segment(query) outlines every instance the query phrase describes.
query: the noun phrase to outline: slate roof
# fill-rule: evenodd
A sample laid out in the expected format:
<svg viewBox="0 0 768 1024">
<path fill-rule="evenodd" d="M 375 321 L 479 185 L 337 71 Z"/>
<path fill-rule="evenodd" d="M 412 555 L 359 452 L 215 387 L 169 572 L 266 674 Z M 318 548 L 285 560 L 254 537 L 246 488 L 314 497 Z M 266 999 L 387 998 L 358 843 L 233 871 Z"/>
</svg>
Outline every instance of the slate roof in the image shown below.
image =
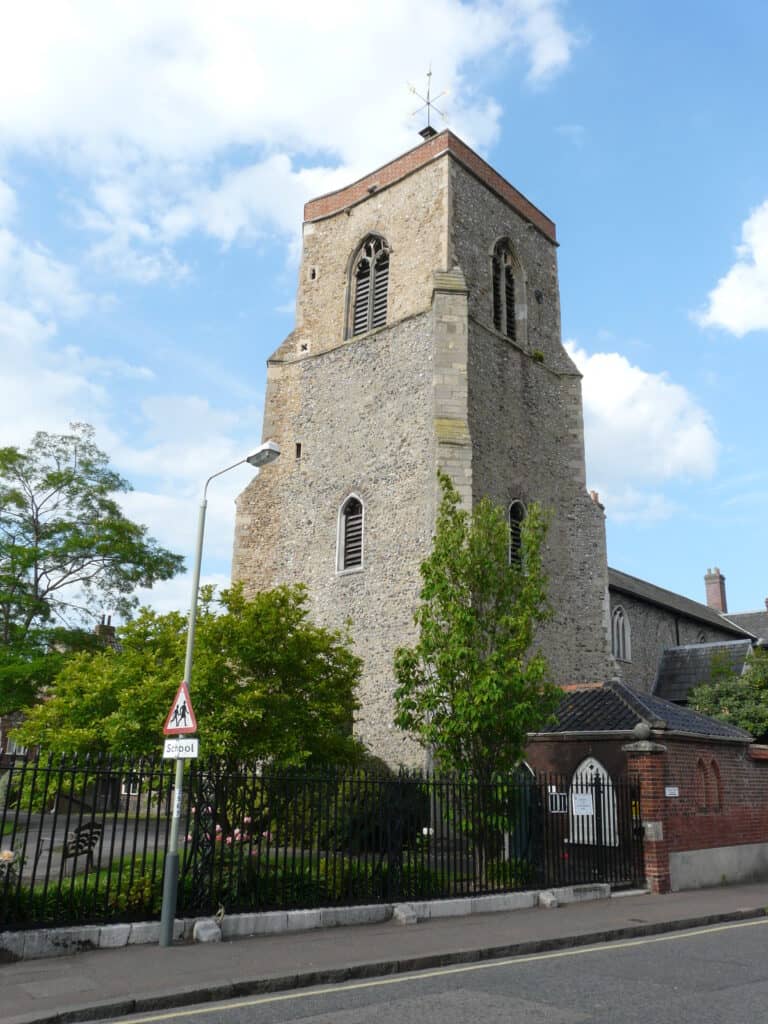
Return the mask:
<svg viewBox="0 0 768 1024">
<path fill-rule="evenodd" d="M 713 659 L 728 663 L 733 673 L 740 676 L 752 645 L 750 639 L 741 640 L 681 646 L 668 648 L 662 653 L 652 691 L 653 695 L 675 702 L 685 702 L 688 698 L 689 691 L 700 684 L 711 682 Z"/>
<path fill-rule="evenodd" d="M 738 613 L 728 613 L 723 617 L 763 639 L 768 640 L 768 610 Z"/>
<path fill-rule="evenodd" d="M 660 733 L 679 734 L 698 738 L 750 742 L 752 737 L 742 730 L 656 696 L 637 692 L 617 680 L 603 686 L 565 691 L 561 704 L 555 713 L 557 722 L 544 727 L 535 735 L 586 733 L 630 733 L 636 724 L 646 723 L 658 739 Z"/>
<path fill-rule="evenodd" d="M 718 628 L 737 637 L 752 635 L 749 630 L 724 617 L 717 611 L 705 605 L 615 569 L 608 567 L 609 589 L 625 593 L 631 596 L 676 612 Z"/>
</svg>

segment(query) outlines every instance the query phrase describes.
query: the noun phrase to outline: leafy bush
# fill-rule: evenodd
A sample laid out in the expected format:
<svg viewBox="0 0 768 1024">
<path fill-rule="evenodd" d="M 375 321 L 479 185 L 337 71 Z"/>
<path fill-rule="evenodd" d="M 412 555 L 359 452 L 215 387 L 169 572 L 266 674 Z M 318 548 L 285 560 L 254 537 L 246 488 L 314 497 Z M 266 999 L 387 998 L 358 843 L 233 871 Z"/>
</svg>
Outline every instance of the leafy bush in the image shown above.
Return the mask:
<svg viewBox="0 0 768 1024">
<path fill-rule="evenodd" d="M 43 882 L 31 887 L 0 886 L 0 924 L 13 926 L 52 925 L 61 926 L 94 922 L 139 920 L 159 916 L 162 898 L 162 861 L 161 857 L 153 878 L 138 861 L 131 877 L 131 861 L 116 862 L 109 877 L 103 872 L 63 879 L 60 888 L 54 880 L 47 888 Z"/>
<path fill-rule="evenodd" d="M 391 854 L 416 845 L 430 821 L 430 799 L 427 787 L 420 784 L 418 778 L 404 774 L 373 778 L 361 771 L 341 784 L 337 796 L 337 813 L 322 839 L 327 848 L 354 854 L 376 852 Z"/>
<path fill-rule="evenodd" d="M 509 891 L 524 888 L 536 880 L 536 864 L 523 859 L 511 858 L 507 860 L 495 860 L 487 865 L 487 879 L 493 887 Z"/>
</svg>

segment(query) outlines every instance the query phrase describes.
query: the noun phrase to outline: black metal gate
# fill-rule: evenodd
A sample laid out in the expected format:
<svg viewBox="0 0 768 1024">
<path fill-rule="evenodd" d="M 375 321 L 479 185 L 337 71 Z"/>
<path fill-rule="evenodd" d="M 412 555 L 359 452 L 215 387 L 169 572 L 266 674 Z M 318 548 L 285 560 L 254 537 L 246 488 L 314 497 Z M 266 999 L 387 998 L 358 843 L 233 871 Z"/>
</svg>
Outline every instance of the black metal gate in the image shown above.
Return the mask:
<svg viewBox="0 0 768 1024">
<path fill-rule="evenodd" d="M 548 886 L 594 883 L 609 883 L 615 887 L 638 887 L 644 885 L 643 833 L 640 817 L 640 787 L 638 779 L 625 777 L 615 781 L 599 773 L 591 776 L 575 774 L 571 779 L 561 776 L 538 776 L 541 803 L 543 879 Z"/>
</svg>

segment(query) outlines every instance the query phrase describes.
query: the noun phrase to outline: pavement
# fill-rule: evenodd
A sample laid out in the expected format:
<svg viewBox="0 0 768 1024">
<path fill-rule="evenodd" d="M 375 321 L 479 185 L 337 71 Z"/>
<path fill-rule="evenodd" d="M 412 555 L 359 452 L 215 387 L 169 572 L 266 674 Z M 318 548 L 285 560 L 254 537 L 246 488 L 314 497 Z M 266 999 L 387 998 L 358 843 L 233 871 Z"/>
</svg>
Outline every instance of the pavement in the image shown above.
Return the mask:
<svg viewBox="0 0 768 1024">
<path fill-rule="evenodd" d="M 121 1016 L 243 996 L 495 958 L 527 954 L 696 927 L 721 922 L 768 915 L 768 884 L 744 884 L 658 896 L 642 893 L 562 906 L 451 917 L 404 925 L 393 921 L 256 937 L 220 943 L 170 946 L 138 945 L 79 953 L 62 957 L 0 964 L 0 1023 L 5 1024 L 42 1024 L 115 1019 Z"/>
</svg>

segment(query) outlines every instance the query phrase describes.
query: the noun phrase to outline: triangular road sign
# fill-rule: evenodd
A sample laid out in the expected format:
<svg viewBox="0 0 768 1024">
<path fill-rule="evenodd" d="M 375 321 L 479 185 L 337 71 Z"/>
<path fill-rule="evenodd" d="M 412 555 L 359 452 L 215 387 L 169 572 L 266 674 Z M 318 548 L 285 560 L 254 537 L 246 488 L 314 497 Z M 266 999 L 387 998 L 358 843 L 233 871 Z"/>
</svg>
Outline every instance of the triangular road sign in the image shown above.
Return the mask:
<svg viewBox="0 0 768 1024">
<path fill-rule="evenodd" d="M 163 731 L 165 735 L 180 735 L 194 733 L 197 729 L 196 718 L 191 703 L 187 684 L 184 680 L 181 684 L 168 714 Z"/>
</svg>

